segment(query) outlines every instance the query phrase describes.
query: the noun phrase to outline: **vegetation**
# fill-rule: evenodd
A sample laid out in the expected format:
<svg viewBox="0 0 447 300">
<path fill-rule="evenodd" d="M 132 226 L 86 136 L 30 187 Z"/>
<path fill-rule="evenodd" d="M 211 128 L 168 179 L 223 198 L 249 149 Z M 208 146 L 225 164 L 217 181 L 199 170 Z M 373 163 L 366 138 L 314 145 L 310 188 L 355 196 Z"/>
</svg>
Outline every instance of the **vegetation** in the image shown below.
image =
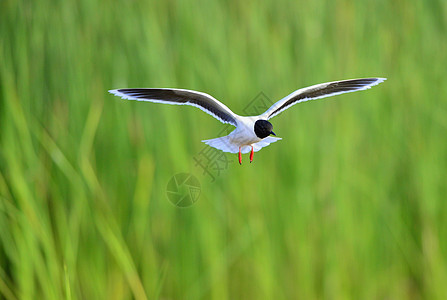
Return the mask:
<svg viewBox="0 0 447 300">
<path fill-rule="evenodd" d="M 447 295 L 447 101 L 447 1 L 410 1 L 234 1 L 122 1 L 91 0 L 53 1 L 4 0 L 0 2 L 0 299 L 425 299 L 446 299 Z M 127 87 L 176 87 L 208 92 L 239 113 L 261 92 L 273 102 L 299 88 L 327 81 L 371 76 L 388 77 L 386 82 L 370 90 L 300 104 L 272 119 L 275 133 L 284 139 L 256 153 L 251 165 L 246 154 L 240 167 L 236 155 L 226 154 L 229 164 L 211 180 L 194 159 L 204 147 L 200 140 L 217 137 L 225 126 L 196 108 L 123 101 L 107 93 L 109 89 Z M 168 201 L 166 187 L 173 174 L 192 173 L 202 184 L 199 200 L 189 208 L 177 208 Z"/>
</svg>

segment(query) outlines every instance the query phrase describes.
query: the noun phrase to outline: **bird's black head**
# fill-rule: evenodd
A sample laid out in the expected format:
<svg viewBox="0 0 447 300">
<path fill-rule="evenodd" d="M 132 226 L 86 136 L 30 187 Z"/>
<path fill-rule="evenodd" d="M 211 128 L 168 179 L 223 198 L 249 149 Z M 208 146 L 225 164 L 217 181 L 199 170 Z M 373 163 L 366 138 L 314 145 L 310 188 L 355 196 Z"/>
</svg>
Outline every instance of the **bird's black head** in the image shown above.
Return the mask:
<svg viewBox="0 0 447 300">
<path fill-rule="evenodd" d="M 272 130 L 273 129 L 273 125 L 269 122 L 265 120 L 257 120 L 255 123 L 254 127 L 254 131 L 257 137 L 261 138 L 262 139 L 267 137 L 271 134 L 275 135 Z"/>
</svg>

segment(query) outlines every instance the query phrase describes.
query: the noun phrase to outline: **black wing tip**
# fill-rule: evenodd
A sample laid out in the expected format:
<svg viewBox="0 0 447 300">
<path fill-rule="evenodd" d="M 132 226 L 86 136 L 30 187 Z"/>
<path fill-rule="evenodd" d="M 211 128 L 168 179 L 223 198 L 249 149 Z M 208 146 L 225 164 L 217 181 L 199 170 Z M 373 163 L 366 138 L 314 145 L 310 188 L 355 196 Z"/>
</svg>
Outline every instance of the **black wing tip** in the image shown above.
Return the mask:
<svg viewBox="0 0 447 300">
<path fill-rule="evenodd" d="M 114 89 L 108 90 L 108 92 L 114 95 L 118 95 L 117 96 L 122 94 L 131 93 L 142 89 L 125 88 L 121 88 L 123 89 Z"/>
<path fill-rule="evenodd" d="M 120 89 L 111 89 L 113 90 L 108 90 L 108 94 L 109 93 L 115 96 L 122 96 L 122 92 L 121 94 Z"/>
<path fill-rule="evenodd" d="M 373 77 L 369 78 L 362 78 L 343 80 L 339 82 L 344 82 L 349 83 L 349 82 L 361 84 L 379 84 L 387 80 L 387 78 L 381 77 Z"/>
<path fill-rule="evenodd" d="M 376 77 L 372 78 L 366 78 L 366 79 L 371 81 L 372 82 L 380 83 L 386 80 L 387 80 L 387 78 L 381 77 Z"/>
<path fill-rule="evenodd" d="M 136 88 L 124 88 L 120 89 L 108 90 L 108 92 L 114 95 L 126 100 L 132 100 L 143 99 L 147 98 L 151 96 L 150 92 L 156 89 Z"/>
<path fill-rule="evenodd" d="M 369 78 L 366 80 L 368 80 L 371 82 L 364 84 L 369 87 L 375 86 L 387 80 L 387 78 L 379 77 L 375 78 Z"/>
<path fill-rule="evenodd" d="M 121 98 L 125 100 L 136 100 L 137 97 L 133 96 L 133 95 L 125 91 L 129 89 L 114 89 L 112 90 L 108 90 L 109 93 L 113 95 Z"/>
<path fill-rule="evenodd" d="M 352 91 L 354 91 L 368 89 L 381 83 L 388 79 L 387 78 L 378 77 L 374 77 L 370 78 L 365 78 L 351 79 L 333 82 L 328 84 L 334 88 L 338 88 L 342 90 L 346 88 L 347 89 L 352 89 Z M 345 91 L 348 92 L 348 90 Z"/>
<path fill-rule="evenodd" d="M 379 84 L 385 81 L 386 79 L 387 81 L 387 78 L 379 77 L 374 77 L 376 78 L 372 78 L 358 79 L 361 80 L 365 81 L 365 83 L 371 85 L 371 86 Z"/>
</svg>

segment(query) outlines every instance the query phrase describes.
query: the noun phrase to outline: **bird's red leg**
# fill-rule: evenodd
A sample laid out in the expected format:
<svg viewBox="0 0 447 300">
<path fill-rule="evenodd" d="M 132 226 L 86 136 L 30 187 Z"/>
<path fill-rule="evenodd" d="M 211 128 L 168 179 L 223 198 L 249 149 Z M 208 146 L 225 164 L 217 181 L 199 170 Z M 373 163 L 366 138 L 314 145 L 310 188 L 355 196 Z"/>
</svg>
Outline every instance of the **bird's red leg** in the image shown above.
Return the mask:
<svg viewBox="0 0 447 300">
<path fill-rule="evenodd" d="M 239 149 L 239 153 L 238 155 L 239 161 L 240 166 L 242 162 L 241 148 L 240 146 Z"/>
<path fill-rule="evenodd" d="M 252 147 L 250 155 L 250 164 L 253 160 L 254 150 L 252 145 Z"/>
</svg>

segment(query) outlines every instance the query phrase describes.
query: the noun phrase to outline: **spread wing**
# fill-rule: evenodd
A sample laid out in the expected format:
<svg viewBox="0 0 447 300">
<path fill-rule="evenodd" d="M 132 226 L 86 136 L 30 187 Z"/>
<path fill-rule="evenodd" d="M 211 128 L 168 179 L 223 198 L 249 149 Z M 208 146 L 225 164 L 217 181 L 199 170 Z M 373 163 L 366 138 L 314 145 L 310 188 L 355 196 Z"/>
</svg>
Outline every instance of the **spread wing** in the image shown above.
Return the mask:
<svg viewBox="0 0 447 300">
<path fill-rule="evenodd" d="M 109 90 L 109 92 L 124 99 L 130 100 L 145 101 L 159 103 L 178 105 L 187 105 L 194 106 L 211 115 L 223 123 L 228 123 L 234 126 L 237 126 L 237 115 L 232 112 L 229 108 L 211 96 L 205 93 L 189 90 L 179 89 L 159 88 L 155 89 L 149 88 L 142 88 L 138 89 L 123 89 Z"/>
<path fill-rule="evenodd" d="M 368 89 L 386 80 L 386 78 L 364 78 L 360 79 L 337 81 L 319 84 L 300 89 L 280 100 L 270 107 L 265 113 L 261 115 L 261 118 L 269 119 L 277 115 L 283 111 L 298 103 L 310 100 L 319 99 L 340 94 Z"/>
</svg>

